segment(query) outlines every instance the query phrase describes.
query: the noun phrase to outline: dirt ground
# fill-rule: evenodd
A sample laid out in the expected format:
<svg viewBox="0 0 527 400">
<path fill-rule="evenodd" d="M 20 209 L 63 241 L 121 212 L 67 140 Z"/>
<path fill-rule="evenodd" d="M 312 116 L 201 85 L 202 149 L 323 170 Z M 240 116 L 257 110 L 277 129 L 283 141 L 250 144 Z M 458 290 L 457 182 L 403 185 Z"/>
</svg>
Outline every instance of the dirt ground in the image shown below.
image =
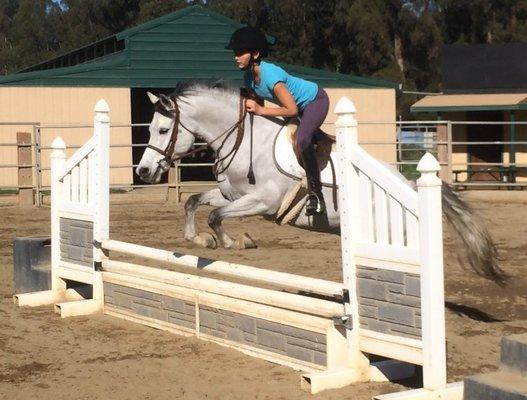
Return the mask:
<svg viewBox="0 0 527 400">
<path fill-rule="evenodd" d="M 107 316 L 77 317 L 63 320 L 49 307 L 17 309 L 13 305 L 12 239 L 16 236 L 49 235 L 49 207 L 23 208 L 9 204 L 0 204 L 1 215 L 0 314 L 0 399 L 282 399 L 370 399 L 373 395 L 403 390 L 404 386 L 393 384 L 362 384 L 313 396 L 300 391 L 300 372 L 256 359 L 217 345 L 175 335 Z M 499 363 L 499 343 L 502 335 L 527 332 L 527 212 L 527 194 L 522 192 L 512 201 L 485 195 L 469 196 L 469 201 L 487 222 L 500 251 L 503 268 L 514 277 L 506 288 L 502 288 L 467 271 L 458 256 L 460 240 L 445 226 L 445 275 L 449 381 L 459 380 L 468 375 L 495 370 Z M 209 250 L 197 248 L 183 240 L 182 206 L 163 202 L 160 197 L 112 196 L 111 221 L 112 238 L 167 249 L 332 280 L 340 280 L 340 238 L 334 235 L 314 233 L 287 226 L 281 227 L 257 217 L 226 222 L 226 227 L 236 234 L 247 232 L 258 242 L 258 249 L 241 251 Z M 198 228 L 205 230 L 208 211 L 205 207 L 198 214 Z"/>
</svg>

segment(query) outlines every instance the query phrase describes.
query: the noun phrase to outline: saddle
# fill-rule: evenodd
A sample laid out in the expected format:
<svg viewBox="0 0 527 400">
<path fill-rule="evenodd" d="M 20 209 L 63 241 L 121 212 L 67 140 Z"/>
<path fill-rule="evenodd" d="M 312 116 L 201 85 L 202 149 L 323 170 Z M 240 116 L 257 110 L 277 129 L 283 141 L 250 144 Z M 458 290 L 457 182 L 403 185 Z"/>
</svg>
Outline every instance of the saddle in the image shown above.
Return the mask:
<svg viewBox="0 0 527 400">
<path fill-rule="evenodd" d="M 298 181 L 284 197 L 281 205 L 276 215 L 279 222 L 282 225 L 294 219 L 299 213 L 304 205 L 307 198 L 307 184 L 306 177 L 300 152 L 295 144 L 299 123 L 298 119 L 291 119 L 280 129 L 275 138 L 273 152 L 275 164 L 280 172 L 293 178 Z M 314 138 L 315 142 L 315 151 L 320 171 L 321 183 L 332 188 L 333 199 L 333 203 L 336 207 L 336 171 L 338 167 L 334 164 L 337 162 L 336 157 L 331 157 L 332 151 L 336 151 L 336 144 L 335 139 L 319 130 Z"/>
<path fill-rule="evenodd" d="M 330 159 L 331 153 L 332 151 L 336 151 L 336 138 L 319 129 L 314 138 L 315 146 L 315 151 L 319 167 L 321 171 L 325 169 Z M 285 135 L 293 149 L 299 165 L 303 167 L 302 157 L 301 156 L 300 151 L 296 145 L 296 137 L 298 132 L 299 122 L 299 118 L 292 118 L 287 122 Z"/>
</svg>

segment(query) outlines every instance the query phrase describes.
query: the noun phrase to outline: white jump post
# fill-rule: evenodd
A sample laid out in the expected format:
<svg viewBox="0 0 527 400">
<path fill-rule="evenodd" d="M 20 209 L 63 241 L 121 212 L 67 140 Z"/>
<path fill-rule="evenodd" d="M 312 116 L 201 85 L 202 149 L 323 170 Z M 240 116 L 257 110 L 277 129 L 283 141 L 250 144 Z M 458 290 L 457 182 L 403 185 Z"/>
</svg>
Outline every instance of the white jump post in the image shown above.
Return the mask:
<svg viewBox="0 0 527 400">
<path fill-rule="evenodd" d="M 349 295 L 349 302 L 345 304 L 345 311 L 349 317 L 347 331 L 350 372 L 354 372 L 350 376 L 351 383 L 358 381 L 369 380 L 368 372 L 369 361 L 360 350 L 359 319 L 358 303 L 355 295 L 357 286 L 357 271 L 354 258 L 354 239 L 360 235 L 360 227 L 356 222 L 360 220 L 359 209 L 355 206 L 359 185 L 357 172 L 351 163 L 346 162 L 353 146 L 358 146 L 358 124 L 355 118 L 356 109 L 353 103 L 346 97 L 342 97 L 335 108 L 335 112 L 338 117 L 335 123 L 337 138 L 337 146 L 339 158 L 339 208 L 341 228 L 341 249 L 343 276 L 343 284 Z"/>
<path fill-rule="evenodd" d="M 109 220 L 110 186 L 109 175 L 110 167 L 109 163 L 110 145 L 110 124 L 109 107 L 105 100 L 101 99 L 97 103 L 95 107 L 94 129 L 95 147 L 95 166 L 92 170 L 90 178 L 94 190 L 93 197 L 94 206 L 93 237 L 94 244 L 93 251 L 94 276 L 93 293 L 93 299 L 99 301 L 102 310 L 104 300 L 103 283 L 102 276 L 100 271 L 103 263 L 107 258 L 101 246 L 103 242 L 109 239 Z"/>
<path fill-rule="evenodd" d="M 348 363 L 346 368 L 311 379 L 312 392 L 358 382 L 386 380 L 386 376 L 371 365 L 364 353 L 378 354 L 389 358 L 423 365 L 423 388 L 415 390 L 375 397 L 379 399 L 462 399 L 462 383 L 447 384 L 445 342 L 443 255 L 441 189 L 442 181 L 436 176 L 440 166 L 433 156 L 427 153 L 421 160 L 417 168 L 422 177 L 417 181 L 418 190 L 417 194 L 358 146 L 358 124 L 355 118 L 356 108 L 350 100 L 343 96 L 334 110 L 338 117 L 335 124 L 339 159 L 339 208 L 341 229 L 343 284 L 349 295 L 349 301 L 344 305 L 347 317 L 346 332 L 348 344 Z M 374 307 L 401 309 L 414 307 L 416 295 L 420 297 L 421 324 L 416 320 L 413 335 L 400 335 L 388 328 L 390 321 L 378 316 L 377 326 L 365 322 Z M 392 278 L 402 286 L 397 289 L 409 297 L 402 301 L 395 296 L 393 301 L 384 280 Z M 384 285 L 385 294 L 369 293 L 380 288 L 374 284 Z M 404 377 L 404 364 L 394 365 Z M 419 279 L 420 293 L 415 293 L 415 282 Z M 420 331 L 420 341 L 410 338 Z M 397 372 L 382 371 L 387 375 L 396 376 Z"/>
<path fill-rule="evenodd" d="M 105 258 L 101 248 L 93 248 L 93 238 L 99 242 L 108 239 L 109 200 L 109 108 L 104 100 L 100 100 L 95 107 L 94 128 L 94 135 L 67 160 L 65 151 L 66 147 L 64 142 L 59 136 L 52 142 L 51 167 L 51 289 L 46 291 L 14 295 L 14 303 L 20 306 L 35 306 L 53 304 L 56 311 L 63 317 L 89 314 L 102 311 L 104 298 L 103 294 L 102 275 L 95 268 Z M 90 285 L 92 289 L 92 296 L 89 292 L 86 285 Z"/>
<path fill-rule="evenodd" d="M 420 216 L 427 216 L 419 219 L 419 239 L 422 260 L 421 283 L 421 297 L 423 340 L 423 388 L 432 391 L 441 390 L 446 387 L 446 356 L 444 294 L 443 251 L 442 218 L 441 191 L 442 183 L 437 174 L 440 170 L 440 165 L 430 153 L 426 153 L 420 161 L 416 169 L 422 174 L 417 181 Z"/>
<path fill-rule="evenodd" d="M 60 243 L 60 219 L 59 212 L 63 198 L 62 191 L 62 186 L 60 180 L 63 169 L 66 162 L 66 146 L 61 137 L 56 137 L 52 143 L 52 152 L 50 157 L 51 171 L 51 243 Z M 51 261 L 52 265 L 51 272 L 51 290 L 55 292 L 60 292 L 66 289 L 65 281 L 60 278 L 57 273 L 58 269 L 55 267 L 59 265 L 60 259 L 60 246 L 52 246 L 51 251 Z"/>
<path fill-rule="evenodd" d="M 442 182 L 438 175 L 440 168 L 439 163 L 430 153 L 426 153 L 421 159 L 417 166 L 417 171 L 421 172 L 421 177 L 416 181 L 417 185 L 419 212 L 419 243 L 421 263 L 420 289 L 421 293 L 423 388 L 385 395 L 375 396 L 376 400 L 423 400 L 440 399 L 461 400 L 463 396 L 463 382 L 447 383 L 445 320 L 444 287 L 442 218 L 441 190 Z"/>
</svg>

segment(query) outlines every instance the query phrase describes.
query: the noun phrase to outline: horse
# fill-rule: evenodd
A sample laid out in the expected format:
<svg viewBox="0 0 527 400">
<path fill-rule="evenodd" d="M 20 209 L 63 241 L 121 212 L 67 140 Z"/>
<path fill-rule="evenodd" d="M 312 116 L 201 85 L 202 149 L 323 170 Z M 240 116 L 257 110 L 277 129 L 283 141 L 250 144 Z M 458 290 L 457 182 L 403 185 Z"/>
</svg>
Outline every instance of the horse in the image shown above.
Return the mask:
<svg viewBox="0 0 527 400">
<path fill-rule="evenodd" d="M 135 173 L 146 183 L 159 183 L 161 177 L 170 167 L 174 161 L 192 153 L 191 149 L 197 139 L 203 140 L 214 151 L 217 188 L 190 196 L 185 204 L 186 219 L 184 236 L 186 240 L 214 249 L 218 244 L 226 248 L 243 249 L 257 247 L 247 232 L 235 240 L 225 232 L 221 222 L 226 218 L 261 215 L 270 220 L 276 220 L 285 198 L 295 192 L 299 177 L 286 172 L 277 163 L 274 147 L 278 132 L 284 127 L 284 119 L 258 116 L 244 112 L 244 102 L 239 90 L 222 81 L 217 82 L 188 81 L 179 83 L 170 95 L 147 93 L 154 107 L 153 118 L 149 125 L 150 139 Z M 499 266 L 497 250 L 485 226 L 478 220 L 469 206 L 444 182 L 442 188 L 442 202 L 445 215 L 465 243 L 469 263 L 476 273 L 502 284 L 506 276 Z M 323 193 L 327 207 L 327 213 L 310 217 L 305 215 L 305 204 L 298 203 L 296 216 L 288 223 L 296 227 L 324 232 L 338 233 L 340 224 L 336 192 L 337 183 L 323 185 Z M 208 218 L 208 224 L 217 237 L 206 233 L 196 234 L 194 217 L 199 205 L 209 205 L 214 207 Z M 282 157 L 289 166 L 300 168 L 291 145 L 289 149 L 282 149 Z M 334 170 L 338 167 L 338 160 L 335 153 L 331 153 L 331 159 L 321 176 L 323 182 L 331 181 L 327 168 Z M 402 174 L 391 168 L 396 175 L 407 184 L 415 189 L 415 182 L 408 181 Z"/>
</svg>

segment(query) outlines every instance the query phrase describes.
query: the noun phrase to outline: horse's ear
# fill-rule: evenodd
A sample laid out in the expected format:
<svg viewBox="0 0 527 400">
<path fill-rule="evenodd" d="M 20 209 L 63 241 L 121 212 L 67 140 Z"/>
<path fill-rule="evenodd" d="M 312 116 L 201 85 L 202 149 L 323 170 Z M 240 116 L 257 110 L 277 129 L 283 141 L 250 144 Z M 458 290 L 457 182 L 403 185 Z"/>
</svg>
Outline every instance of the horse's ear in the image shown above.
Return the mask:
<svg viewBox="0 0 527 400">
<path fill-rule="evenodd" d="M 148 90 L 147 94 L 149 98 L 153 105 L 154 104 L 159 100 L 159 98 L 150 92 Z"/>
<path fill-rule="evenodd" d="M 172 99 L 171 99 L 167 96 L 163 94 L 160 95 L 161 104 L 168 110 L 175 110 L 175 104 Z"/>
</svg>

